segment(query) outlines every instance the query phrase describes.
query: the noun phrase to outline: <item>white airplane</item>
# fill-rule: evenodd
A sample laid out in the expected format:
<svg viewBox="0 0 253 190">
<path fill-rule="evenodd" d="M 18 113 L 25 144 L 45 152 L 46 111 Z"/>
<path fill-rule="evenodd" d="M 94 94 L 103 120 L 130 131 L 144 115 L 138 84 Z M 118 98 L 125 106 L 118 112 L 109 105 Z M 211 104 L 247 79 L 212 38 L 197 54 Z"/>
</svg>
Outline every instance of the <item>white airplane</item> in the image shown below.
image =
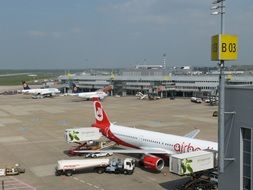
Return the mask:
<svg viewBox="0 0 253 190">
<path fill-rule="evenodd" d="M 107 92 L 110 92 L 112 90 L 112 86 L 110 85 L 107 86 L 102 89 L 98 90 L 94 92 L 87 92 L 73 93 L 67 94 L 71 96 L 75 96 L 88 100 L 90 100 L 94 98 L 97 98 L 101 100 L 108 96 Z"/>
<path fill-rule="evenodd" d="M 184 136 L 180 136 L 151 131 L 121 126 L 110 122 L 107 115 L 98 99 L 93 99 L 95 116 L 96 122 L 91 126 L 99 128 L 101 133 L 112 141 L 116 142 L 117 144 L 132 148 L 133 149 L 113 150 L 103 150 L 108 152 L 121 153 L 139 153 L 144 154 L 142 161 L 145 167 L 149 169 L 161 171 L 164 166 L 164 161 L 162 157 L 168 157 L 169 155 L 201 150 L 207 149 L 211 149 L 217 151 L 218 147 L 217 143 L 209 141 L 194 139 L 199 132 L 199 130 L 195 130 L 191 132 Z M 99 151 L 76 151 L 81 153 L 90 152 L 97 152 Z M 101 149 L 99 152 L 103 152 Z"/>
<path fill-rule="evenodd" d="M 67 94 L 71 96 L 76 96 L 84 99 L 89 100 L 93 98 L 97 98 L 101 100 L 105 98 L 107 95 L 108 97 L 108 94 L 102 91 L 97 91 L 93 92 L 87 92 L 75 93 Z"/>
<path fill-rule="evenodd" d="M 142 99 L 147 99 L 148 97 L 148 95 L 146 94 L 144 94 L 140 92 L 139 91 L 136 95 L 137 99 L 144 100 Z"/>
<path fill-rule="evenodd" d="M 33 95 L 38 98 L 39 97 L 43 98 L 46 97 L 50 97 L 55 96 L 55 95 L 60 93 L 60 91 L 56 88 L 43 88 L 39 89 L 25 89 L 20 92 L 24 94 L 29 94 Z"/>
<path fill-rule="evenodd" d="M 156 94 L 157 93 L 152 93 L 144 94 L 140 92 L 139 91 L 136 95 L 137 99 L 143 100 L 146 99 L 153 100 L 157 100 L 161 98 L 161 97 Z"/>
</svg>

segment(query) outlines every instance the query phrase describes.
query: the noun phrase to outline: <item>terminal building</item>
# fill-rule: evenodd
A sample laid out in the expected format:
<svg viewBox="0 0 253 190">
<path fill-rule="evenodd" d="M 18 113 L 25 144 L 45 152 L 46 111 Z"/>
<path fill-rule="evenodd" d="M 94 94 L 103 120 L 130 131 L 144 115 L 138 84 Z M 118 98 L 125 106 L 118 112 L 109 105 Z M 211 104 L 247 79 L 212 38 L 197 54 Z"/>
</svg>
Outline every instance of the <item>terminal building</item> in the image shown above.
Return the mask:
<svg viewBox="0 0 253 190">
<path fill-rule="evenodd" d="M 90 74 L 84 73 L 69 75 L 64 75 L 57 77 L 66 93 L 72 89 L 73 84 L 77 86 L 81 92 L 88 91 L 94 91 L 102 88 L 108 85 L 113 85 L 113 90 L 111 95 L 119 95 L 123 96 L 130 95 L 134 95 L 140 91 L 144 93 L 156 92 L 160 96 L 164 98 L 175 96 L 186 97 L 196 96 L 201 97 L 205 97 L 211 94 L 216 96 L 219 78 L 218 73 L 210 74 L 200 74 L 197 72 L 190 72 L 184 69 L 180 74 L 173 74 L 167 70 L 158 68 L 154 69 L 140 69 L 125 70 L 121 71 L 117 74 Z M 239 85 L 246 84 L 253 84 L 253 75 L 233 74 L 227 73 L 226 78 L 227 84 Z"/>
<path fill-rule="evenodd" d="M 225 138 L 224 142 L 225 148 L 225 164 L 224 173 L 219 175 L 219 189 L 224 190 L 253 190 L 253 185 L 252 183 L 253 179 L 253 155 L 252 157 L 253 149 L 253 145 L 252 141 L 253 135 L 253 94 L 253 86 L 227 86 L 225 92 Z"/>
</svg>

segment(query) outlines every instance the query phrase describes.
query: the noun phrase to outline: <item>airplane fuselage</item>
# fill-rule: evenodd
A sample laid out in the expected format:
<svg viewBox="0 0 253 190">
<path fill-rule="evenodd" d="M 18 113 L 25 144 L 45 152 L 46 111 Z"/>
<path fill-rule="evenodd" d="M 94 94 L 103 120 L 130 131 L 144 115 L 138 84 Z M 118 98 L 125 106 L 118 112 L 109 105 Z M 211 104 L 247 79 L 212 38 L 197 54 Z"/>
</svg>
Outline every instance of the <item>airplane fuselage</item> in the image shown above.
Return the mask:
<svg viewBox="0 0 253 190">
<path fill-rule="evenodd" d="M 150 131 L 146 130 L 127 127 L 111 124 L 109 128 L 104 133 L 104 135 L 121 145 L 130 147 L 143 149 L 148 148 L 155 148 L 167 150 L 168 152 L 179 153 L 189 152 L 194 151 L 206 149 L 218 150 L 218 144 L 215 142 L 196 139 L 174 135 L 157 132 Z"/>
<path fill-rule="evenodd" d="M 22 90 L 22 93 L 27 94 L 42 94 L 40 95 L 49 94 L 53 95 L 59 93 L 61 92 L 57 89 L 55 88 L 54 88 L 47 88 L 43 89 L 32 89 Z"/>
<path fill-rule="evenodd" d="M 105 92 L 101 91 L 97 91 L 95 92 L 87 92 L 77 93 L 77 96 L 81 98 L 83 98 L 90 99 L 94 97 L 99 97 L 97 98 L 102 99 L 106 97 L 107 95 Z"/>
</svg>

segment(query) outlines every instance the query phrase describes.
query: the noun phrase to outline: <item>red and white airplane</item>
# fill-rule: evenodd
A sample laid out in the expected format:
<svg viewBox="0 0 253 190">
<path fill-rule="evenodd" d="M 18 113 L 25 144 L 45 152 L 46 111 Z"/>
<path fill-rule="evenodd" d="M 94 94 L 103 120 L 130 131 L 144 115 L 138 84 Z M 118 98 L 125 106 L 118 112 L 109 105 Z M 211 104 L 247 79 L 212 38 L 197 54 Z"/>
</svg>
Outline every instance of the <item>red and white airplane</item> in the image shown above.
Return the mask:
<svg viewBox="0 0 253 190">
<path fill-rule="evenodd" d="M 102 134 L 111 140 L 117 143 L 117 144 L 132 148 L 133 149 L 110 150 L 98 150 L 101 152 L 108 152 L 110 151 L 116 153 L 140 153 L 144 154 L 142 161 L 145 167 L 149 169 L 161 171 L 164 166 L 164 161 L 162 157 L 174 154 L 202 150 L 207 149 L 218 150 L 218 145 L 216 142 L 194 139 L 199 132 L 199 130 L 195 130 L 191 132 L 184 136 L 180 136 L 145 130 L 127 127 L 122 126 L 114 124 L 109 121 L 108 117 L 103 108 L 100 101 L 96 97 L 93 99 L 95 115 L 96 122 L 91 126 L 99 128 Z M 79 152 L 98 152 L 98 151 L 76 151 Z"/>
<path fill-rule="evenodd" d="M 71 96 L 76 96 L 80 98 L 87 99 L 85 100 L 90 100 L 94 98 L 98 98 L 98 99 L 102 100 L 106 97 L 107 97 L 109 92 L 112 90 L 112 86 L 110 85 L 107 86 L 102 89 L 97 90 L 97 91 L 91 92 L 87 92 L 71 93 L 67 94 Z"/>
<path fill-rule="evenodd" d="M 107 98 L 108 94 L 102 91 L 97 91 L 93 92 L 85 92 L 75 93 L 67 94 L 71 96 L 76 96 L 84 99 L 89 100 L 93 98 L 100 98 L 98 99 L 103 100 L 106 96 Z"/>
</svg>

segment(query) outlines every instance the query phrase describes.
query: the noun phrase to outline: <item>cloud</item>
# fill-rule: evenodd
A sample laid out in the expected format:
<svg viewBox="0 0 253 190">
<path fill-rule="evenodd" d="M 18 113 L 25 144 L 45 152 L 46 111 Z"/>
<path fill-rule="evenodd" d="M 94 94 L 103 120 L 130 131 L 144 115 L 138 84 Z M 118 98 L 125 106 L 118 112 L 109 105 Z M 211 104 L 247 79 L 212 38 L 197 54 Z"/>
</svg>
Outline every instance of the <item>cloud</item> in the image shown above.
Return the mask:
<svg viewBox="0 0 253 190">
<path fill-rule="evenodd" d="M 152 24 L 161 25 L 174 24 L 180 22 L 186 22 L 190 20 L 203 17 L 205 14 L 208 15 L 209 4 L 200 0 L 169 0 L 125 0 L 125 1 L 113 4 L 111 3 L 106 4 L 102 9 L 104 11 L 108 14 L 114 14 L 117 18 L 125 20 L 130 23 L 148 23 Z M 202 9 L 206 7 L 206 12 Z"/>
<path fill-rule="evenodd" d="M 35 30 L 32 30 L 28 31 L 28 33 L 30 36 L 37 37 L 44 37 L 48 35 L 48 33 L 43 31 Z"/>
<path fill-rule="evenodd" d="M 59 38 L 63 35 L 59 32 L 52 32 L 52 36 L 55 38 Z"/>
<path fill-rule="evenodd" d="M 123 13 L 137 13 L 141 14 L 150 10 L 152 7 L 157 1 L 158 0 L 129 0 L 121 3 L 115 4 L 113 4 L 109 5 L 109 8 L 119 11 Z"/>
<path fill-rule="evenodd" d="M 62 31 L 58 32 L 60 31 L 49 31 L 33 30 L 29 30 L 28 33 L 29 36 L 34 37 L 40 38 L 45 37 L 51 38 L 58 39 L 65 35 L 73 36 L 73 35 L 81 33 L 81 28 L 79 27 L 71 27 L 73 28 L 66 29 Z"/>
<path fill-rule="evenodd" d="M 126 19 L 128 22 L 133 23 L 145 23 L 162 24 L 170 22 L 171 20 L 169 16 L 161 13 L 156 14 L 153 10 L 157 5 L 158 0 L 128 0 L 123 2 L 114 4 L 108 4 L 101 9 L 107 13 L 110 13 L 119 15 L 121 19 Z"/>
<path fill-rule="evenodd" d="M 32 30 L 28 31 L 29 36 L 34 37 L 42 38 L 43 37 L 51 37 L 57 39 L 62 37 L 62 33 L 60 32 L 55 32 L 57 31 L 52 32 L 48 32 L 36 30 Z"/>
<path fill-rule="evenodd" d="M 128 21 L 134 23 L 143 22 L 141 23 L 146 23 L 161 24 L 161 25 L 169 23 L 172 20 L 169 17 L 161 15 L 137 15 L 135 16 L 129 16 Z"/>
<path fill-rule="evenodd" d="M 78 27 L 75 27 L 71 29 L 71 32 L 74 33 L 80 33 L 81 31 L 82 30 Z"/>
</svg>

